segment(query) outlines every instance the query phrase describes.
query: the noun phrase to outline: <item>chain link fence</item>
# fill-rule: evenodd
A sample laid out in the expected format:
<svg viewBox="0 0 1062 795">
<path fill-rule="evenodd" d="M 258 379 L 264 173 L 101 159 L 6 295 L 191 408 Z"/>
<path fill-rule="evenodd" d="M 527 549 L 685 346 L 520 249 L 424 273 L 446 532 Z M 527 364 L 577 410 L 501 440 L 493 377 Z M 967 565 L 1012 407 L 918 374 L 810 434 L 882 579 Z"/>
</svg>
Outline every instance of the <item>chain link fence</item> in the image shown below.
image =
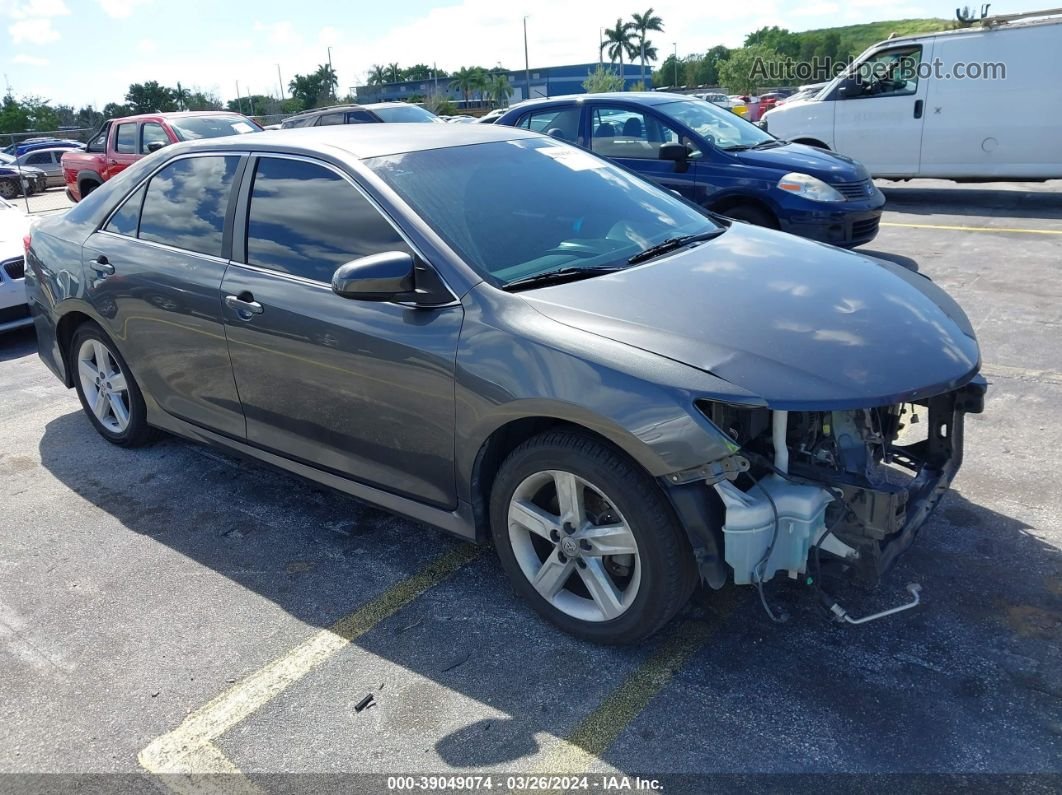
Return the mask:
<svg viewBox="0 0 1062 795">
<path fill-rule="evenodd" d="M 45 144 L 52 140 L 73 141 L 86 144 L 95 128 L 61 128 L 57 130 L 0 134 L 0 195 L 29 214 L 45 214 L 67 210 L 72 204 L 66 195 L 62 179 L 61 163 L 56 158 L 32 157 L 36 148 L 27 148 L 27 144 Z"/>
</svg>

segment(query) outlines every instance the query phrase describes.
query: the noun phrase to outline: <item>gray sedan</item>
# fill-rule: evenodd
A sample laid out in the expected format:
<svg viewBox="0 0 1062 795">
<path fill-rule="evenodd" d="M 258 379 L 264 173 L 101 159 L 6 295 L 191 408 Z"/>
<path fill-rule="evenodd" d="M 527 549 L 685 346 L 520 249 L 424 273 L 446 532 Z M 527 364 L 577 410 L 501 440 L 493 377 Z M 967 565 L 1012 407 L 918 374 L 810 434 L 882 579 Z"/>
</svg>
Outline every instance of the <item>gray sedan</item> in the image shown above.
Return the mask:
<svg viewBox="0 0 1062 795">
<path fill-rule="evenodd" d="M 39 149 L 23 154 L 17 158 L 17 162 L 23 167 L 30 167 L 43 171 L 47 179 L 47 187 L 61 187 L 65 184 L 61 159 L 63 154 L 72 150 L 70 147 L 60 148 Z"/>
<path fill-rule="evenodd" d="M 818 567 L 832 564 L 854 577 L 876 580 L 911 542 L 945 491 L 961 462 L 964 413 L 981 411 L 984 390 L 977 340 L 963 311 L 932 282 L 899 266 L 710 215 L 590 153 L 536 133 L 490 125 L 355 125 L 282 131 L 174 145 L 135 163 L 62 217 L 42 219 L 28 244 L 27 287 L 44 362 L 78 397 L 91 424 L 106 441 L 130 448 L 150 442 L 160 430 L 227 448 L 467 538 L 492 542 L 516 589 L 541 614 L 569 632 L 598 642 L 638 642 L 670 621 L 701 581 L 717 589 L 728 581 L 755 586 L 772 612 L 764 585 L 777 574 L 819 584 Z"/>
</svg>

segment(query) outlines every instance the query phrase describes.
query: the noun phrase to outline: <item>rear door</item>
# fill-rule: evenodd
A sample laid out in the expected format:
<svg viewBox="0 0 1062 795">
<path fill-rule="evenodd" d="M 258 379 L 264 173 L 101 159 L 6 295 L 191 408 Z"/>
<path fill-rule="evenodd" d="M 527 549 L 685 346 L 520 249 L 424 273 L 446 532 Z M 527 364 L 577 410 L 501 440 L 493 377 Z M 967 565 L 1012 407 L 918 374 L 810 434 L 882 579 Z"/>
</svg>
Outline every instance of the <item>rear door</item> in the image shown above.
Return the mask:
<svg viewBox="0 0 1062 795">
<path fill-rule="evenodd" d="M 389 251 L 412 251 L 394 225 L 351 179 L 333 167 L 312 159 L 277 155 L 259 157 L 244 181 L 232 261 L 222 286 L 229 351 L 246 418 L 248 442 L 304 463 L 396 493 L 447 507 L 456 505 L 454 467 L 454 366 L 463 313 L 461 304 L 430 308 L 395 303 L 355 301 L 339 297 L 330 288 L 331 279 L 338 266 L 362 256 Z"/>
<path fill-rule="evenodd" d="M 174 159 L 130 195 L 83 247 L 87 300 L 93 305 L 148 396 L 164 411 L 183 420 L 241 439 L 245 436 L 244 419 L 234 383 L 221 312 L 220 288 L 227 261 L 226 216 L 231 216 L 233 189 L 244 160 L 240 155 L 205 154 Z"/>
<path fill-rule="evenodd" d="M 931 44 L 910 44 L 879 50 L 859 64 L 860 87 L 840 93 L 840 83 L 831 96 L 834 106 L 834 140 L 836 151 L 860 161 L 876 176 L 917 176 L 921 159 L 921 144 L 926 111 L 927 80 L 918 73 L 931 65 Z"/>
</svg>

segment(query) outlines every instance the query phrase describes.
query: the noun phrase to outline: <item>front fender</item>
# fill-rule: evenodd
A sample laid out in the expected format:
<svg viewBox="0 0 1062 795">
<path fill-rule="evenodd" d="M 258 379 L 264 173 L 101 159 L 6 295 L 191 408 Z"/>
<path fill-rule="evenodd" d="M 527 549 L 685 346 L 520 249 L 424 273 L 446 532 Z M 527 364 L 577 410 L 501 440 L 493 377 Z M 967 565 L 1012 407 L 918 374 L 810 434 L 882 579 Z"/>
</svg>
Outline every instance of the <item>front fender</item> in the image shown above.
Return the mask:
<svg viewBox="0 0 1062 795">
<path fill-rule="evenodd" d="M 465 296 L 466 315 L 456 362 L 456 462 L 458 487 L 463 498 L 470 498 L 476 459 L 483 446 L 495 431 L 519 419 L 547 419 L 571 423 L 588 429 L 618 446 L 655 478 L 721 459 L 734 451 L 729 439 L 695 408 L 696 398 L 732 396 L 735 401 L 747 402 L 751 396 L 709 374 L 630 346 L 560 324 L 543 316 L 519 298 L 482 285 Z"/>
</svg>

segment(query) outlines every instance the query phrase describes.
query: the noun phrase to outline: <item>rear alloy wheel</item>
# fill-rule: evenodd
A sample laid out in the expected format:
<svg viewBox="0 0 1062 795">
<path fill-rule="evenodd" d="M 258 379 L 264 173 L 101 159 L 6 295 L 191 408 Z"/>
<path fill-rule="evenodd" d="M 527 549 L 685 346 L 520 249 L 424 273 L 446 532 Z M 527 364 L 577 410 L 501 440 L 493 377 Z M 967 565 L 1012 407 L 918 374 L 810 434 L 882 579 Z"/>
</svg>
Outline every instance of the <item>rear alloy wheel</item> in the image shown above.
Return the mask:
<svg viewBox="0 0 1062 795">
<path fill-rule="evenodd" d="M 0 198 L 7 199 L 13 199 L 17 197 L 19 193 L 19 188 L 15 182 L 11 180 L 0 180 Z"/>
<path fill-rule="evenodd" d="M 134 447 L 149 443 L 158 433 L 148 425 L 146 419 L 146 408 L 141 394 L 125 363 L 101 329 L 93 323 L 86 323 L 77 329 L 71 344 L 76 390 L 85 412 L 98 432 L 108 441 L 121 446 Z"/>
<path fill-rule="evenodd" d="M 632 643 L 647 637 L 668 622 L 688 599 L 696 583 L 696 573 L 685 537 L 654 481 L 620 453 L 579 433 L 550 432 L 524 443 L 506 459 L 494 484 L 491 507 L 492 531 L 499 556 L 516 589 L 538 612 L 566 631 L 583 638 L 606 643 Z"/>
</svg>

